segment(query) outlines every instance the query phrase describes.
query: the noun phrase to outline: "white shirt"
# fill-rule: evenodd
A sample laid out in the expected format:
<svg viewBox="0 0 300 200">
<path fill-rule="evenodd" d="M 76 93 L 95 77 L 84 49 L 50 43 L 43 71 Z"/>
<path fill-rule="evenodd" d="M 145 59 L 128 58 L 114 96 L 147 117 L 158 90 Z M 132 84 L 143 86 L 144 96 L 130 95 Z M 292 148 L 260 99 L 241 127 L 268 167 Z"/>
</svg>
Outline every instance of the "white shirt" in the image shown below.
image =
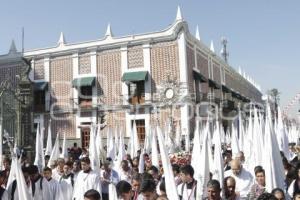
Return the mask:
<svg viewBox="0 0 300 200">
<path fill-rule="evenodd" d="M 68 200 L 72 199 L 73 193 L 73 187 L 75 184 L 75 178 L 73 181 L 73 186 L 72 183 L 72 179 L 70 174 L 67 178 L 63 178 L 63 176 L 60 180 L 59 183 L 61 190 L 62 191 L 63 191 L 62 195 L 64 200 Z"/>
<path fill-rule="evenodd" d="M 178 185 L 177 189 L 178 195 L 182 196 L 182 200 L 195 200 L 196 188 L 197 183 L 196 185 L 195 183 L 191 189 L 187 189 L 187 187 L 185 183 L 182 183 Z"/>
<path fill-rule="evenodd" d="M 130 169 L 126 172 L 122 169 L 120 169 L 120 175 L 119 173 L 120 177 L 120 180 L 124 180 L 128 182 L 129 183 L 131 183 L 132 175 L 132 169 Z"/>
<path fill-rule="evenodd" d="M 92 170 L 87 173 L 80 171 L 78 175 L 75 183 L 74 188 L 73 198 L 74 198 L 77 200 L 84 200 L 84 193 L 89 190 L 91 189 L 95 189 L 96 190 L 101 194 L 101 185 L 100 178 L 99 174 Z"/>
<path fill-rule="evenodd" d="M 62 196 L 62 192 L 59 184 L 58 181 L 52 178 L 53 179 L 48 180 L 50 191 L 50 195 L 51 193 L 52 200 L 64 200 L 64 198 Z"/>
<path fill-rule="evenodd" d="M 52 196 L 51 196 L 49 184 L 48 182 L 45 178 L 41 177 L 35 182 L 35 191 L 33 197 L 34 200 L 52 200 Z"/>
<path fill-rule="evenodd" d="M 52 178 L 58 181 L 59 181 L 61 177 L 63 174 L 64 173 L 59 172 L 57 166 L 56 168 L 52 170 Z"/>
<path fill-rule="evenodd" d="M 240 174 L 237 176 L 232 173 L 232 170 L 225 171 L 224 175 L 224 179 L 225 178 L 229 176 L 230 176 L 234 178 L 236 182 L 236 186 L 235 191 L 240 193 L 240 198 L 246 198 L 248 194 L 250 191 L 251 187 L 253 183 L 253 177 L 250 172 L 242 168 Z"/>
</svg>

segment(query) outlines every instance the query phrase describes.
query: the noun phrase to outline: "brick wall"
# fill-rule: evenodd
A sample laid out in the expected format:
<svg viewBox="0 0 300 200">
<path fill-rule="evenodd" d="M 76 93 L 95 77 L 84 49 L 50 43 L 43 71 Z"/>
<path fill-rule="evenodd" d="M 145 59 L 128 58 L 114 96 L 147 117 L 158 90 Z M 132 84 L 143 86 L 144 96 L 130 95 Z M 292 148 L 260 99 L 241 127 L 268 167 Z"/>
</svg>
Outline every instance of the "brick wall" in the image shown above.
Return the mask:
<svg viewBox="0 0 300 200">
<path fill-rule="evenodd" d="M 110 105 L 116 104 L 120 104 L 121 86 L 121 54 L 119 49 L 114 49 L 116 50 L 107 50 L 100 52 L 97 53 L 97 93 L 99 97 L 102 93 L 105 96 L 102 98 L 104 103 Z M 100 99 L 98 102 L 100 103 Z"/>
<path fill-rule="evenodd" d="M 208 72 L 208 60 L 207 56 L 203 54 L 203 53 L 198 50 L 197 51 L 197 69 L 199 69 L 201 73 L 202 74 L 207 78 L 209 77 Z M 202 93 L 208 93 L 209 89 L 208 87 L 208 83 L 201 83 L 201 89 Z"/>
<path fill-rule="evenodd" d="M 63 56 L 59 57 L 51 58 L 50 63 L 50 80 L 51 102 L 51 108 L 54 110 L 58 110 L 58 109 L 70 111 L 71 110 L 73 101 L 72 100 L 73 96 L 72 87 L 73 74 L 72 65 L 72 60 L 71 56 Z"/>
<path fill-rule="evenodd" d="M 60 134 L 60 138 L 63 138 L 63 134 L 66 133 L 66 137 L 69 138 L 75 138 L 76 136 L 76 126 L 75 115 L 68 113 L 70 114 L 57 114 L 54 116 L 58 119 L 52 118 L 51 124 L 52 128 L 52 135 L 55 135 L 56 138 L 56 133 L 58 133 Z"/>
<path fill-rule="evenodd" d="M 90 54 L 88 53 L 83 53 L 85 54 L 80 54 L 79 57 L 79 71 L 78 69 L 79 74 L 87 74 L 91 73 L 91 61 Z"/>
<path fill-rule="evenodd" d="M 173 41 L 171 42 L 165 42 L 154 44 L 153 43 L 152 47 L 150 51 L 151 57 L 151 64 L 152 70 L 151 68 L 152 86 L 152 92 L 157 93 L 156 88 L 163 80 L 167 80 L 169 74 L 172 81 L 173 78 L 179 82 L 180 81 L 179 66 L 179 61 L 178 48 L 177 41 Z"/>
<path fill-rule="evenodd" d="M 195 66 L 195 56 L 193 47 L 189 45 L 187 45 L 186 48 L 187 60 L 188 76 L 188 83 L 189 91 L 190 93 L 194 93 L 195 92 L 194 83 L 195 82 L 193 74 L 193 69 Z"/>
<path fill-rule="evenodd" d="M 141 46 L 135 46 L 131 47 L 128 47 L 127 58 L 128 56 L 128 67 L 129 69 L 134 68 L 140 68 L 144 66 L 143 55 L 143 47 Z"/>
<path fill-rule="evenodd" d="M 37 59 L 39 60 L 35 60 L 34 63 L 34 80 L 38 80 L 45 79 L 44 68 L 44 59 Z"/>
</svg>

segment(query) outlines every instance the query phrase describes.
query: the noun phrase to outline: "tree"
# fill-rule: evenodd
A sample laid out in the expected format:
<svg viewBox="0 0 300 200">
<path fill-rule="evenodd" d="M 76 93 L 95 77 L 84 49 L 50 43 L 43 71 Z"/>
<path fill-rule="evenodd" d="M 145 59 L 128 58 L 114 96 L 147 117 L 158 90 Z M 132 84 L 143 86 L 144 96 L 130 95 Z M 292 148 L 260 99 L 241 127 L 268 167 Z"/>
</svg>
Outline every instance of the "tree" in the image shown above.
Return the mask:
<svg viewBox="0 0 300 200">
<path fill-rule="evenodd" d="M 274 100 L 276 107 L 279 103 L 280 99 L 280 91 L 279 93 L 278 89 L 274 88 L 270 90 L 269 89 L 268 93 Z"/>
<path fill-rule="evenodd" d="M 280 91 L 279 93 L 278 89 L 274 88 L 268 91 L 268 95 L 270 95 L 274 101 L 274 105 L 275 117 L 277 117 L 278 112 L 277 108 L 278 110 L 278 106 L 280 99 Z"/>
</svg>

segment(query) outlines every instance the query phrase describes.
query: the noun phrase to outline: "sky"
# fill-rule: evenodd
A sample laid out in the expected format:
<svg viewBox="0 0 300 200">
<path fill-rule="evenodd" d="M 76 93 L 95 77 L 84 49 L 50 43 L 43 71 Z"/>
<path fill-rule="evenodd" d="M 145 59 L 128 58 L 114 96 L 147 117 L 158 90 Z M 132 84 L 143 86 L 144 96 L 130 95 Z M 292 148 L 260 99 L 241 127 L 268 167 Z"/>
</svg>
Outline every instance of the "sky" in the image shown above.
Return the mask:
<svg viewBox="0 0 300 200">
<path fill-rule="evenodd" d="M 281 0 L 250 0 L 246 1 L 236 0 L 137 0 L 86 0 L 82 1 L 76 0 L 0 0 L 0 17 L 1 21 L 0 36 L 0 54 L 7 54 L 12 39 L 15 40 L 17 48 L 21 51 L 21 31 L 23 26 L 25 31 L 25 51 L 31 49 L 55 46 L 58 40 L 61 31 L 64 32 L 67 43 L 75 43 L 103 38 L 108 24 L 110 22 L 114 36 L 122 36 L 157 31 L 164 29 L 174 21 L 178 4 L 181 8 L 183 17 L 188 23 L 190 31 L 193 35 L 198 24 L 201 40 L 210 47 L 210 40 L 214 41 L 216 53 L 221 51 L 220 40 L 223 35 L 228 39 L 229 64 L 237 70 L 239 66 L 262 87 L 263 92 L 276 87 L 280 92 L 280 103 L 282 107 L 286 106 L 300 91 L 300 1 L 294 0 L 285 1 Z M 291 114 L 300 109 L 299 103 L 291 108 Z"/>
</svg>

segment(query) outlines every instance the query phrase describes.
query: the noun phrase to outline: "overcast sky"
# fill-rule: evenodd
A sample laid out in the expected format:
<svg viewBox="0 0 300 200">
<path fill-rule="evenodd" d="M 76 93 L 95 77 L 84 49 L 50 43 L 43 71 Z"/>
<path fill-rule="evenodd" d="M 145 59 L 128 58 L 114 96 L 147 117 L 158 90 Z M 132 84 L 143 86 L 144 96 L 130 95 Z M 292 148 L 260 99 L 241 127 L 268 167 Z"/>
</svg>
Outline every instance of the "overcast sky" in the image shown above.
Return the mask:
<svg viewBox="0 0 300 200">
<path fill-rule="evenodd" d="M 0 54 L 7 54 L 12 38 L 16 41 L 17 48 L 21 51 L 21 28 L 25 27 L 25 50 L 54 46 L 58 40 L 60 32 L 64 31 L 67 42 L 82 42 L 102 38 L 105 33 L 107 24 L 111 22 L 112 30 L 115 36 L 121 36 L 162 30 L 175 20 L 177 5 L 181 5 L 182 15 L 189 25 L 190 32 L 194 34 L 196 25 L 199 26 L 201 40 L 209 46 L 212 39 L 215 44 L 216 53 L 220 51 L 220 38 L 225 35 L 228 39 L 229 59 L 230 65 L 238 70 L 239 66 L 262 86 L 263 92 L 272 88 L 277 88 L 281 93 L 281 106 L 283 107 L 289 103 L 300 90 L 300 1 L 294 0 L 287 1 L 279 0 L 253 0 L 249 1 L 233 0 L 155 0 L 111 0 L 107 1 L 95 0 L 50 0 L 46 1 L 40 0 L 0 0 L 0 17 L 1 21 L 0 36 Z M 299 108 L 299 104 L 293 107 L 294 112 Z"/>
</svg>

